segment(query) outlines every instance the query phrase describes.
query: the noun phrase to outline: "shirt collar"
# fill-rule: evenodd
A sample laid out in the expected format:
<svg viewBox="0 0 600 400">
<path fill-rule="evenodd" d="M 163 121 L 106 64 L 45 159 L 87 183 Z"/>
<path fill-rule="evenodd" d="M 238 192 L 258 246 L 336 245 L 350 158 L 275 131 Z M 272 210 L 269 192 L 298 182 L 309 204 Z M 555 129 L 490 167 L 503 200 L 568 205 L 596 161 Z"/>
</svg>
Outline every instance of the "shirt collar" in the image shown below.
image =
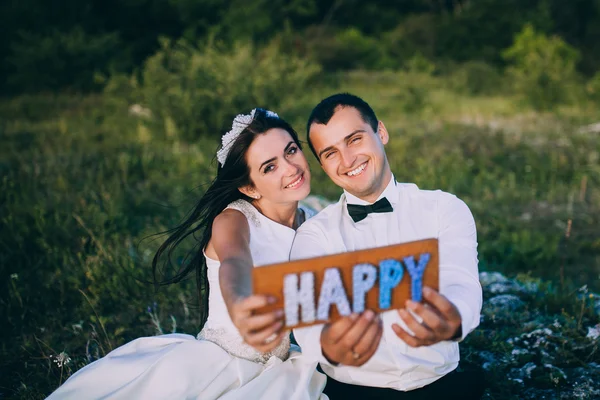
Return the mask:
<svg viewBox="0 0 600 400">
<path fill-rule="evenodd" d="M 396 181 L 393 173 L 391 179 L 386 188 L 377 199 L 377 201 L 385 197 L 389 200 L 392 205 L 396 204 L 398 199 L 398 191 L 396 185 Z M 347 204 L 365 205 L 374 204 L 359 198 L 344 190 L 344 194 L 345 198 Z"/>
</svg>

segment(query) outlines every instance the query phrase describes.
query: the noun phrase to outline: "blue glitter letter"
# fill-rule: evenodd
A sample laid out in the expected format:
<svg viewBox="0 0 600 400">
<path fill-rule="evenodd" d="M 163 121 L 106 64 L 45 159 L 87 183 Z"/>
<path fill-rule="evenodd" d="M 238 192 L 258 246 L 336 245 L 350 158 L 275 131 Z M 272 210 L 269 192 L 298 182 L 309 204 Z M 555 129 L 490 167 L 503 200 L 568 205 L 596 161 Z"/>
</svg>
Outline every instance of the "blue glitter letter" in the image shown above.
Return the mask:
<svg viewBox="0 0 600 400">
<path fill-rule="evenodd" d="M 377 275 L 377 269 L 372 265 L 364 263 L 353 266 L 353 312 L 358 313 L 362 313 L 365 308 L 365 297 L 367 292 L 374 286 Z"/>
<path fill-rule="evenodd" d="M 413 301 L 421 301 L 422 295 L 422 278 L 424 270 L 430 258 L 430 253 L 425 253 L 420 256 L 419 260 L 418 265 L 415 265 L 414 258 L 413 256 L 405 257 L 403 260 L 409 273 L 411 277 L 411 292 Z"/>
<path fill-rule="evenodd" d="M 389 308 L 391 305 L 391 291 L 399 284 L 402 279 L 404 271 L 403 270 L 402 265 L 399 261 L 392 259 L 388 259 L 380 261 L 380 282 L 379 303 L 379 307 L 381 310 Z"/>
</svg>

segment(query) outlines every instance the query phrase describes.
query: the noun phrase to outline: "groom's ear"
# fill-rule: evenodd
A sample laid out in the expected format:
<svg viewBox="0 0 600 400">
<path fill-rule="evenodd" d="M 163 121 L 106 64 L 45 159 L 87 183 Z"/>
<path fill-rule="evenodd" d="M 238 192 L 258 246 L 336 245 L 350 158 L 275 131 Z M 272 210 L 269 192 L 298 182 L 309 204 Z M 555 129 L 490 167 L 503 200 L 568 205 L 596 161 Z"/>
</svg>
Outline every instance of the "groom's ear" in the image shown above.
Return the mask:
<svg viewBox="0 0 600 400">
<path fill-rule="evenodd" d="M 378 127 L 377 134 L 380 138 L 380 139 L 384 146 L 388 143 L 389 139 L 389 134 L 383 122 L 382 121 L 378 121 Z"/>
</svg>

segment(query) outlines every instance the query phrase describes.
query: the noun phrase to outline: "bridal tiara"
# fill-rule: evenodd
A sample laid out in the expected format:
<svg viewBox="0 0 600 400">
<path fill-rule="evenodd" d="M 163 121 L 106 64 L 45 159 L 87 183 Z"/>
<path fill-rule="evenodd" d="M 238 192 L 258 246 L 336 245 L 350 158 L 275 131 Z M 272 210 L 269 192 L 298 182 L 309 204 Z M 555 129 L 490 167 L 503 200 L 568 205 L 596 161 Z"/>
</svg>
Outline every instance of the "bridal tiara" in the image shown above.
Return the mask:
<svg viewBox="0 0 600 400">
<path fill-rule="evenodd" d="M 233 121 L 231 130 L 224 134 L 221 139 L 222 145 L 221 149 L 217 153 L 217 160 L 223 167 L 233 144 L 242 131 L 247 128 L 254 119 L 257 110 L 255 107 L 250 114 L 238 114 Z M 279 118 L 279 116 L 274 112 L 266 110 L 266 117 Z"/>
</svg>

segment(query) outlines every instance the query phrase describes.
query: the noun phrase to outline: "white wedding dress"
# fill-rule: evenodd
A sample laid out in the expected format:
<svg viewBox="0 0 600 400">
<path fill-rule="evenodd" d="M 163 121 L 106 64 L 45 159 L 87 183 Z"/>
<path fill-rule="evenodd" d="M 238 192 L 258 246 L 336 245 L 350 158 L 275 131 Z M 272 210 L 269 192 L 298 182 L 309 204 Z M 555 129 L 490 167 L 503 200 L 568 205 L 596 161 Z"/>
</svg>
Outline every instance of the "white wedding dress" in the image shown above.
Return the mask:
<svg viewBox="0 0 600 400">
<path fill-rule="evenodd" d="M 221 399 L 226 400 L 241 399 L 245 400 L 262 399 L 324 400 L 329 399 L 322 392 L 326 382 L 326 376 L 316 370 L 317 364 L 303 358 L 297 346 L 290 346 L 289 337 L 270 353 L 263 354 L 246 345 L 229 317 L 219 286 L 219 262 L 206 257 L 210 290 L 209 299 L 209 315 L 207 321 L 197 338 L 184 334 L 173 334 L 139 338 L 112 351 L 104 357 L 86 366 L 72 376 L 50 396 L 49 400 L 66 399 L 117 399 L 121 400 L 144 399 Z M 292 229 L 268 219 L 246 201 L 239 200 L 227 206 L 242 212 L 248 218 L 250 229 L 250 248 L 255 266 L 287 261 L 295 233 Z"/>
</svg>

